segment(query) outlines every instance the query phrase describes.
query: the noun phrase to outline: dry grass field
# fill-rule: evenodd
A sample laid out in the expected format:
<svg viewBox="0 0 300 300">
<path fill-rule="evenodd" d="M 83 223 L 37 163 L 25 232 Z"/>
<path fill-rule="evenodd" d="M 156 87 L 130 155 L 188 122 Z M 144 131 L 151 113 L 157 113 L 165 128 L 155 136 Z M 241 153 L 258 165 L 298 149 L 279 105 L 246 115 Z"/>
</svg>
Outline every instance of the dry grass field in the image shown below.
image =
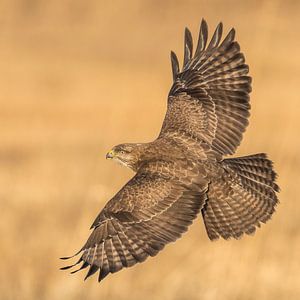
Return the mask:
<svg viewBox="0 0 300 300">
<path fill-rule="evenodd" d="M 0 224 L 1 246 L 0 299 L 112 299 L 124 300 L 173 299 L 231 299 L 300 299 L 300 103 L 299 85 L 300 81 L 300 1 L 259 1 L 137 1 L 56 0 L 50 1 L 22 0 L 0 0 L 0 188 L 1 210 Z M 267 152 L 275 164 L 281 188 L 280 203 L 272 220 L 253 236 L 247 236 L 238 241 L 209 242 L 201 218 L 194 222 L 188 233 L 175 244 L 171 244 L 156 257 L 134 267 L 109 276 L 100 285 L 94 277 L 84 283 L 82 272 L 72 276 L 58 269 L 64 264 L 58 257 L 69 255 L 82 246 L 89 234 L 89 227 L 99 211 L 132 175 L 130 170 L 105 160 L 105 153 L 114 145 L 122 142 L 149 141 L 157 137 L 166 108 L 166 98 L 171 84 L 170 49 L 175 50 L 182 58 L 184 26 L 189 26 L 195 37 L 202 17 L 207 19 L 211 32 L 219 21 L 223 21 L 226 32 L 234 25 L 253 78 L 252 106 L 250 124 L 236 155 Z"/>
</svg>

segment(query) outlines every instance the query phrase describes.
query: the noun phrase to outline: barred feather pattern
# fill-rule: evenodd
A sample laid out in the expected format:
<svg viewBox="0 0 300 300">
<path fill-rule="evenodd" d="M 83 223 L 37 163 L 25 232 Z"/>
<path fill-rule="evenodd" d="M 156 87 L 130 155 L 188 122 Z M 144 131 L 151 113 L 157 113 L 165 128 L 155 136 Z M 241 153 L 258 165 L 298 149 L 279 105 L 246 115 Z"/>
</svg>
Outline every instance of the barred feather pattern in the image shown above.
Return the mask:
<svg viewBox="0 0 300 300">
<path fill-rule="evenodd" d="M 212 181 L 209 187 L 208 195 L 208 199 L 202 210 L 202 214 L 207 232 L 210 239 L 214 240 L 220 237 L 226 239 L 233 238 L 238 239 L 244 234 L 253 234 L 259 225 L 268 221 L 274 212 L 278 201 L 276 193 L 280 190 L 276 182 L 276 174 L 273 169 L 272 162 L 267 158 L 265 154 L 258 154 L 239 158 L 226 159 L 221 163 L 223 172 L 219 173 L 219 177 Z"/>
<path fill-rule="evenodd" d="M 86 276 L 86 278 L 99 270 L 99 281 L 106 277 L 110 273 L 114 273 L 125 267 L 130 267 L 137 263 L 142 262 L 149 256 L 154 256 L 163 249 L 166 244 L 177 240 L 187 229 L 200 210 L 203 201 L 193 201 L 193 198 L 201 195 L 195 193 L 194 195 L 184 193 L 183 197 L 175 204 L 163 213 L 150 220 L 138 222 L 133 222 L 128 224 L 121 222 L 116 218 L 108 219 L 98 227 L 88 241 L 86 245 L 81 259 L 90 265 L 90 269 Z"/>
<path fill-rule="evenodd" d="M 236 41 L 234 28 L 222 41 L 222 22 L 218 25 L 209 43 L 207 25 L 204 19 L 201 24 L 197 46 L 194 53 L 192 36 L 189 30 L 185 30 L 183 66 L 181 70 L 175 53 L 171 52 L 172 69 L 174 82 L 169 94 L 167 111 L 159 137 L 151 143 L 128 143 L 115 146 L 108 157 L 113 158 L 136 172 L 135 176 L 108 202 L 92 224 L 93 231 L 85 244 L 76 255 L 81 255 L 76 263 L 61 269 L 68 269 L 80 264 L 80 268 L 72 273 L 89 267 L 86 278 L 99 271 L 99 282 L 109 274 L 143 261 L 150 256 L 154 256 L 168 244 L 179 238 L 201 211 L 209 238 L 213 240 L 221 237 L 225 239 L 239 238 L 244 234 L 252 234 L 260 224 L 269 220 L 274 212 L 278 201 L 276 193 L 279 189 L 272 163 L 264 154 L 260 154 L 237 158 L 223 159 L 223 156 L 234 153 L 241 140 L 248 123 L 249 109 L 249 94 L 251 90 L 251 79 L 248 75 L 248 67 Z"/>
<path fill-rule="evenodd" d="M 190 32 L 187 28 L 185 32 L 184 61 L 181 72 L 175 52 L 171 52 L 171 58 L 174 82 L 169 94 L 167 113 L 161 130 L 160 137 L 167 136 L 171 134 L 186 135 L 191 136 L 211 146 L 214 151 L 222 155 L 233 154 L 241 141 L 243 133 L 247 127 L 250 107 L 249 100 L 249 94 L 251 90 L 251 78 L 247 76 L 249 69 L 245 62 L 244 56 L 240 51 L 240 45 L 235 41 L 235 29 L 231 30 L 222 42 L 222 22 L 218 25 L 208 46 L 207 47 L 208 31 L 206 22 L 202 20 L 197 47 L 194 55 L 192 37 Z"/>
<path fill-rule="evenodd" d="M 85 244 L 80 251 L 82 253 L 80 259 L 75 264 L 62 268 L 66 269 L 71 268 L 78 264 L 82 263 L 81 267 L 71 273 L 90 267 L 85 278 L 87 278 L 99 270 L 98 281 L 102 280 L 110 273 L 114 273 L 126 267 L 130 267 L 145 260 L 148 256 L 154 256 L 165 247 L 165 245 L 178 239 L 188 228 L 199 213 L 205 202 L 208 180 L 191 170 L 182 169 L 182 175 L 180 169 L 174 170 L 170 166 L 173 175 L 170 179 L 170 172 L 158 176 L 150 172 L 142 171 L 130 180 L 113 199 L 109 201 L 92 225 L 93 231 Z M 152 169 L 161 170 L 164 163 L 157 162 Z"/>
</svg>

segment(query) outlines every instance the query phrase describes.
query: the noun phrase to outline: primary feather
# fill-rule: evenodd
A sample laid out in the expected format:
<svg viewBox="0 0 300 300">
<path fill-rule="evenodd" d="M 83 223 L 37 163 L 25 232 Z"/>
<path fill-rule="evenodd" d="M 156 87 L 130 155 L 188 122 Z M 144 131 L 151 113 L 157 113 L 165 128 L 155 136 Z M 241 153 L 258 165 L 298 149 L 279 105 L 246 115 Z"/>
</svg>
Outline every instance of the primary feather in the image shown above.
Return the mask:
<svg viewBox="0 0 300 300">
<path fill-rule="evenodd" d="M 271 161 L 261 154 L 240 158 L 223 159 L 223 156 L 234 153 L 248 124 L 249 110 L 249 94 L 251 90 L 251 79 L 248 75 L 248 66 L 236 40 L 233 28 L 222 41 L 223 24 L 218 25 L 208 45 L 208 31 L 206 22 L 202 20 L 196 49 L 194 53 L 192 36 L 189 30 L 185 28 L 183 65 L 181 70 L 175 53 L 171 52 L 173 83 L 168 98 L 167 112 L 158 138 L 151 143 L 125 144 L 117 145 L 107 154 L 107 158 L 113 159 L 135 171 L 136 175 L 108 202 L 92 224 L 93 231 L 87 241 L 77 254 L 82 253 L 76 264 L 63 268 L 70 268 L 81 263 L 80 267 L 75 272 L 89 267 L 86 278 L 99 271 L 99 282 L 109 274 L 143 261 L 150 256 L 154 256 L 169 243 L 173 242 L 181 236 L 201 211 L 208 236 L 212 240 L 221 237 L 225 239 L 239 238 L 244 234 L 250 234 L 263 223 L 270 219 L 278 202 L 276 192 L 280 191 L 275 181 L 276 177 Z"/>
</svg>

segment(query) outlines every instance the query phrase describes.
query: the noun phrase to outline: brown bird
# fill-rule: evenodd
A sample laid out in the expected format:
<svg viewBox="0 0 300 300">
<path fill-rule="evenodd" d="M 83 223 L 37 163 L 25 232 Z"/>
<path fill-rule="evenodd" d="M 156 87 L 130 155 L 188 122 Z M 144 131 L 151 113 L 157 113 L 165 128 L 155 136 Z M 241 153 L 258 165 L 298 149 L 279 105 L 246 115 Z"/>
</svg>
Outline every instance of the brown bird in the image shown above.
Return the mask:
<svg viewBox="0 0 300 300">
<path fill-rule="evenodd" d="M 251 77 L 247 76 L 249 70 L 239 45 L 235 40 L 235 32 L 233 28 L 222 41 L 222 22 L 218 25 L 208 45 L 208 34 L 207 23 L 202 19 L 198 43 L 194 53 L 191 32 L 185 28 L 184 55 L 183 66 L 181 71 L 176 54 L 171 52 L 173 83 L 168 98 L 168 107 L 161 131 L 157 139 L 150 143 L 122 144 L 115 147 L 105 156 L 134 170 L 136 174 L 105 206 L 92 225 L 93 231 L 85 244 L 76 255 L 81 254 L 78 262 L 62 269 L 66 269 L 82 263 L 81 267 L 77 271 L 90 266 L 86 278 L 99 270 L 99 281 L 109 274 L 143 261 L 150 256 L 155 256 L 165 245 L 178 239 L 201 212 L 208 236 L 212 240 L 219 239 L 239 238 L 244 234 L 253 234 L 257 227 L 269 220 L 278 201 L 276 193 L 280 190 L 275 182 L 276 175 L 272 168 L 272 163 L 265 154 L 258 154 L 237 158 L 223 159 L 224 156 L 234 153 L 248 124 L 249 110 L 249 94 L 251 90 Z"/>
</svg>

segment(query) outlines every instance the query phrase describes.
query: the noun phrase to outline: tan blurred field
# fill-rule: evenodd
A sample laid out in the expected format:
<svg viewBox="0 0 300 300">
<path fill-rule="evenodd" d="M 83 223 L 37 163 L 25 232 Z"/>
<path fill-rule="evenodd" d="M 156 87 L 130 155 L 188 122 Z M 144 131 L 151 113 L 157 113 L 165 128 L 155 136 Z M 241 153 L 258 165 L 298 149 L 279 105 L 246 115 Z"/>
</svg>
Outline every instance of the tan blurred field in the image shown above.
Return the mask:
<svg viewBox="0 0 300 300">
<path fill-rule="evenodd" d="M 0 223 L 1 245 L 0 299 L 196 299 L 300 299 L 300 154 L 300 89 L 300 1 L 110 1 L 66 1 L 0 0 L 0 125 L 0 181 L 1 213 Z M 184 237 L 144 263 L 110 276 L 98 285 L 96 276 L 85 282 L 83 272 L 72 276 L 58 269 L 64 264 L 58 257 L 72 254 L 81 247 L 89 233 L 88 229 L 98 212 L 132 175 L 131 171 L 105 160 L 105 154 L 113 145 L 123 142 L 151 141 L 158 134 L 166 108 L 166 99 L 171 83 L 169 50 L 173 48 L 182 58 L 184 26 L 189 26 L 195 37 L 202 17 L 207 19 L 211 32 L 220 20 L 224 22 L 225 32 L 234 26 L 253 78 L 252 106 L 250 124 L 237 155 L 267 152 L 274 162 L 279 178 L 281 202 L 273 219 L 253 236 L 246 236 L 242 240 L 209 242 L 201 218 L 196 221 Z"/>
</svg>

